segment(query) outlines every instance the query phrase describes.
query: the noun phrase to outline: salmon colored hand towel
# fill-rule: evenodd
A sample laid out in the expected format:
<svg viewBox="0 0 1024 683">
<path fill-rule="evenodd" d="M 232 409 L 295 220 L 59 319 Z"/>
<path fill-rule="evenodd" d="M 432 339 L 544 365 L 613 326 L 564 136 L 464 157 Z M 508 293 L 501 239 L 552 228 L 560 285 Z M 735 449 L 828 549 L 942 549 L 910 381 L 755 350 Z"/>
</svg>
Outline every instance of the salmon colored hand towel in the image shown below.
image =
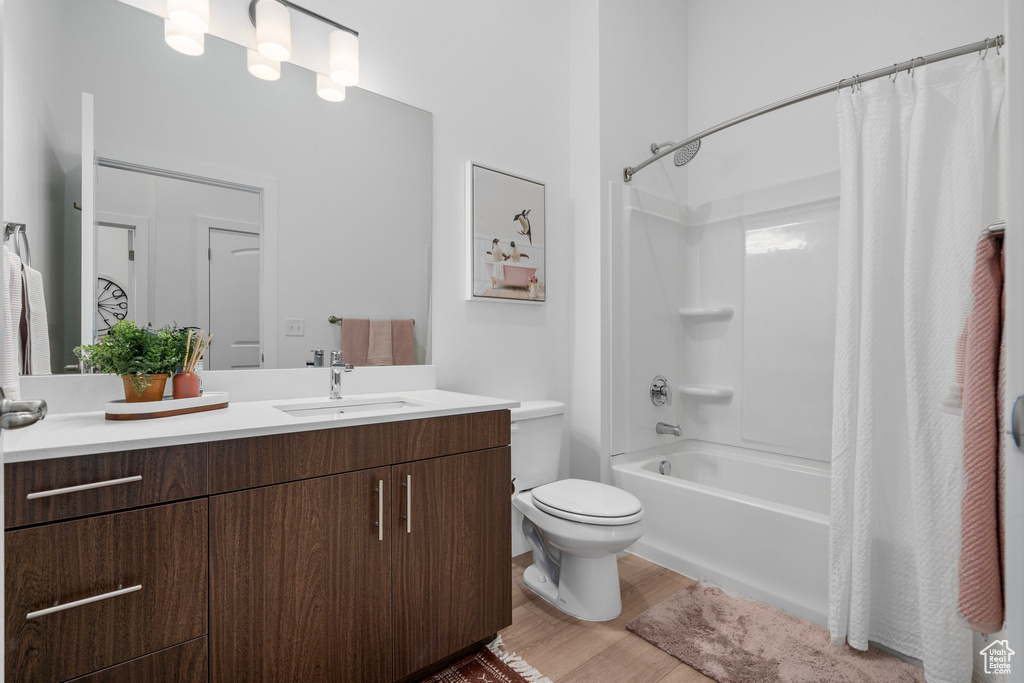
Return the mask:
<svg viewBox="0 0 1024 683">
<path fill-rule="evenodd" d="M 353 366 L 367 366 L 367 356 L 369 340 L 369 331 L 370 323 L 369 319 L 346 318 L 341 322 L 342 330 L 342 361 Z"/>
<path fill-rule="evenodd" d="M 1003 275 L 1002 237 L 984 237 L 978 242 L 975 267 L 971 284 L 974 302 L 967 324 L 963 390 L 964 466 L 967 482 L 962 501 L 962 541 L 959 565 L 959 609 L 971 629 L 985 634 L 1000 631 L 1004 620 L 1000 540 L 999 495 L 999 386 Z"/>
<path fill-rule="evenodd" d="M 372 366 L 389 366 L 394 364 L 392 345 L 392 324 L 390 320 L 371 320 L 369 328 L 369 344 L 367 353 L 366 364 Z"/>
<path fill-rule="evenodd" d="M 394 365 L 411 365 L 415 363 L 415 357 L 414 336 L 413 332 L 414 322 L 412 319 L 395 319 L 391 321 L 392 333 L 392 353 Z"/>
</svg>

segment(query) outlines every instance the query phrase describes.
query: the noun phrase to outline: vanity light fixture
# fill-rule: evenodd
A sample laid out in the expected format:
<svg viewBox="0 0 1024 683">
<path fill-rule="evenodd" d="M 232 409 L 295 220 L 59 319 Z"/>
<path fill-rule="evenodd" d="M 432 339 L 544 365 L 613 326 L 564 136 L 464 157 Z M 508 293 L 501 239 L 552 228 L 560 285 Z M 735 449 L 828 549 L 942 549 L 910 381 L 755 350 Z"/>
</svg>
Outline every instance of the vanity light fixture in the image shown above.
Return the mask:
<svg viewBox="0 0 1024 683">
<path fill-rule="evenodd" d="M 290 14 L 285 4 L 275 0 L 258 0 L 255 4 L 255 17 L 253 22 L 256 29 L 256 44 L 258 52 L 269 59 L 279 62 L 288 61 L 291 57 L 291 33 Z"/>
<path fill-rule="evenodd" d="M 332 102 L 339 102 L 344 100 L 346 96 L 346 87 L 338 84 L 328 76 L 318 73 L 316 76 L 316 89 L 318 96 L 325 100 Z"/>
<path fill-rule="evenodd" d="M 256 29 L 256 46 L 260 55 L 276 62 L 289 61 L 291 53 L 290 11 L 295 10 L 334 29 L 328 37 L 327 54 L 328 70 L 327 75 L 317 73 L 316 91 L 319 96 L 328 101 L 339 102 L 345 100 L 345 87 L 357 85 L 359 78 L 359 51 L 358 32 L 350 28 L 305 8 L 289 0 L 250 0 L 249 11 L 250 20 Z M 265 78 L 263 69 L 254 69 L 253 58 L 250 54 L 249 71 L 260 78 Z M 280 64 L 277 64 L 276 76 L 280 77 Z"/>
<path fill-rule="evenodd" d="M 209 0 L 167 0 L 167 18 L 187 32 L 194 33 L 209 33 L 210 9 Z"/>
<path fill-rule="evenodd" d="M 359 46 L 357 34 L 343 29 L 338 29 L 331 32 L 329 39 L 329 54 L 330 76 L 335 83 L 344 86 L 352 86 L 357 84 L 359 79 Z"/>
<path fill-rule="evenodd" d="M 165 19 L 165 41 L 169 46 L 177 51 L 190 56 L 198 56 L 204 54 L 205 36 L 204 32 L 196 32 L 188 31 L 183 28 L 169 19 Z"/>
<path fill-rule="evenodd" d="M 247 49 L 247 61 L 248 71 L 254 76 L 263 80 L 272 81 L 278 80 L 281 76 L 281 62 L 272 60 L 264 56 L 255 50 Z"/>
</svg>

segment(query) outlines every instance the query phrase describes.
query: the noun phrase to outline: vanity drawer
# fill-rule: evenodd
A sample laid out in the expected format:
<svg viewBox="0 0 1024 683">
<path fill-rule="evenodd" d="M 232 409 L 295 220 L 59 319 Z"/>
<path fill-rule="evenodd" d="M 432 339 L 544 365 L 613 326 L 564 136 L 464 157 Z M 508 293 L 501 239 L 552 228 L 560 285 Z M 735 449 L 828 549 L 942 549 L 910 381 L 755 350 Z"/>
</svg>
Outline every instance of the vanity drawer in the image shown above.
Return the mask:
<svg viewBox="0 0 1024 683">
<path fill-rule="evenodd" d="M 505 446 L 510 443 L 510 410 L 488 412 L 336 428 L 210 443 L 210 492 L 214 494 L 442 456 Z"/>
<path fill-rule="evenodd" d="M 7 647 L 5 661 L 7 681 L 61 681 L 94 672 L 207 634 L 207 555 L 208 499 L 201 499 L 5 532 L 5 610 Z"/>
<path fill-rule="evenodd" d="M 5 464 L 5 529 L 207 495 L 208 490 L 208 444 L 178 446 L 12 463 Z"/>
<path fill-rule="evenodd" d="M 207 653 L 207 639 L 206 636 L 163 650 L 75 679 L 68 683 L 207 683 L 208 678 Z"/>
</svg>

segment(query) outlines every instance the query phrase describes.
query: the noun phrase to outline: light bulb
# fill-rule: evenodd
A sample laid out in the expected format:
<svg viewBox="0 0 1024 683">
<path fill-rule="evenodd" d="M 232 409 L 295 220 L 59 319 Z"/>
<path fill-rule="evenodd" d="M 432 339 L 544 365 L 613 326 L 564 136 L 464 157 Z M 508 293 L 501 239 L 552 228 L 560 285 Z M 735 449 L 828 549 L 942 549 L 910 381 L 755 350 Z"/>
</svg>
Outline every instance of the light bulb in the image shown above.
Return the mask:
<svg viewBox="0 0 1024 683">
<path fill-rule="evenodd" d="M 255 50 L 247 49 L 247 61 L 248 71 L 254 76 L 263 80 L 272 81 L 278 80 L 281 76 L 281 63 L 267 58 Z"/>
<path fill-rule="evenodd" d="M 291 57 L 291 45 L 290 14 L 288 8 L 275 0 L 259 0 L 256 6 L 256 43 L 258 52 L 269 59 L 279 62 L 288 61 Z"/>
<path fill-rule="evenodd" d="M 198 56 L 204 54 L 204 38 L 205 34 L 201 32 L 190 32 L 185 30 L 167 18 L 165 21 L 165 42 L 171 47 L 177 51 L 190 56 Z"/>
<path fill-rule="evenodd" d="M 184 30 L 193 33 L 207 33 L 209 29 L 209 23 L 210 11 L 209 0 L 167 0 L 167 16 L 171 21 Z"/>
<path fill-rule="evenodd" d="M 346 96 L 345 87 L 339 85 L 327 76 L 318 73 L 316 80 L 317 93 L 321 98 L 331 102 L 339 102 L 344 100 Z"/>
<path fill-rule="evenodd" d="M 344 30 L 333 30 L 329 36 L 329 53 L 330 77 L 336 83 L 343 86 L 355 86 L 359 80 L 359 45 L 357 36 Z"/>
</svg>

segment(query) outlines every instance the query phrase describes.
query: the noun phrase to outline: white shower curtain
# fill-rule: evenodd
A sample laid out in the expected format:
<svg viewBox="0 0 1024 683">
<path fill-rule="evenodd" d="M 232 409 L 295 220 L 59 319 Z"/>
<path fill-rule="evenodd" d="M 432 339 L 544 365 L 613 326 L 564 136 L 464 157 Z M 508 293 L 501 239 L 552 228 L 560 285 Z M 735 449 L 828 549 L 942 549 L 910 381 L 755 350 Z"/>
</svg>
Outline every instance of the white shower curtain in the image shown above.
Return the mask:
<svg viewBox="0 0 1024 683">
<path fill-rule="evenodd" d="M 959 417 L 939 409 L 955 373 L 954 350 L 963 325 L 962 306 L 969 284 L 977 238 L 984 224 L 1001 218 L 1000 123 L 1004 89 L 1002 58 L 990 54 L 984 61 L 975 56 L 917 69 L 915 75 L 872 81 L 856 92 L 844 89 L 837 104 L 840 138 L 841 170 L 839 272 L 833 412 L 829 625 L 833 642 L 866 650 L 869 640 L 923 661 L 927 681 L 964 683 L 972 678 L 972 635 L 956 616 L 962 475 L 962 425 Z"/>
</svg>

